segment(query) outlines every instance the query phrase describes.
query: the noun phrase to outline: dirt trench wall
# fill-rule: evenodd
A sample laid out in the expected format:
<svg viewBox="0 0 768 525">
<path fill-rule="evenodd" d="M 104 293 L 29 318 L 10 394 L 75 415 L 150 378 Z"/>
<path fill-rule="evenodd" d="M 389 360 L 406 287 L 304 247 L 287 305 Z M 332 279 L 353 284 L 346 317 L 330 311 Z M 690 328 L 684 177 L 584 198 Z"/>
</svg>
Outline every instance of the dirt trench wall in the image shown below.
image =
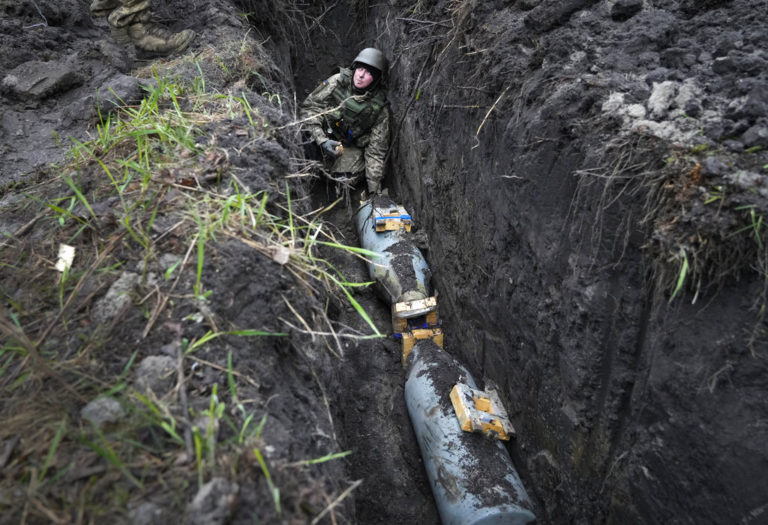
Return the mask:
<svg viewBox="0 0 768 525">
<path fill-rule="evenodd" d="M 745 70 L 725 72 L 713 62 L 735 37 L 739 52 L 762 59 L 757 32 L 747 20 L 759 2 L 710 3 L 701 5 L 656 2 L 439 2 L 377 6 L 369 14 L 371 39 L 392 57 L 393 147 L 389 186 L 408 204 L 430 239 L 429 259 L 439 293 L 449 349 L 480 376 L 501 385 L 519 435 L 511 450 L 530 492 L 539 499 L 541 523 L 756 523 L 768 508 L 762 489 L 767 480 L 765 344 L 749 345 L 750 335 L 765 328 L 757 312 L 764 289 L 759 273 L 747 271 L 704 282 L 698 291 L 686 288 L 670 302 L 680 263 L 654 247 L 663 221 L 687 223 L 691 237 L 705 228 L 684 215 L 705 200 L 681 203 L 664 193 L 682 177 L 695 179 L 696 167 L 721 162 L 736 171 L 749 139 L 738 135 L 737 158 L 721 144 L 736 134 L 700 132 L 714 122 L 726 122 L 723 108 L 737 99 L 739 82 L 765 85 L 765 75 Z M 687 82 L 702 88 L 686 111 L 671 104 L 653 117 L 660 82 Z M 624 118 L 630 103 L 643 108 L 644 124 Z M 680 154 L 686 152 L 709 149 L 706 160 Z M 625 110 L 605 104 L 620 92 Z M 685 188 L 699 183 L 699 194 L 708 191 L 701 180 L 685 180 Z M 737 38 L 722 24 L 743 24 Z M 672 216 L 661 216 L 672 198 Z M 759 115 L 741 125 L 762 122 Z"/>
</svg>

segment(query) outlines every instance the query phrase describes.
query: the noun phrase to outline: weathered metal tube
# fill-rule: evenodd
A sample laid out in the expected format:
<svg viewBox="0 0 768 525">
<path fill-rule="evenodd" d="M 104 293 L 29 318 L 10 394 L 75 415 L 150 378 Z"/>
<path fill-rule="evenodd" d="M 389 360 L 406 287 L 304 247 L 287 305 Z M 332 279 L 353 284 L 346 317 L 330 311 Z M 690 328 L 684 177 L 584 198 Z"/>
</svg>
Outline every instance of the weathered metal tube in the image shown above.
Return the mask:
<svg viewBox="0 0 768 525">
<path fill-rule="evenodd" d="M 378 253 L 380 256 L 368 262 L 369 275 L 377 284 L 378 291 L 389 304 L 424 299 L 431 296 L 431 273 L 422 253 L 408 237 L 409 234 L 401 230 L 395 231 L 376 232 L 372 215 L 373 201 L 369 200 L 362 204 L 356 213 L 354 218 L 361 245 L 365 249 Z M 387 206 L 393 204 L 389 197 L 379 196 L 376 200 L 376 206 Z"/>
<path fill-rule="evenodd" d="M 462 430 L 455 414 L 450 398 L 450 390 L 462 378 L 471 388 L 477 388 L 469 372 L 447 353 L 429 339 L 417 342 L 407 360 L 407 379 L 405 387 L 406 404 L 420 447 L 424 463 L 443 525 L 520 525 L 529 523 L 535 519 L 530 501 L 508 453 L 500 441 Z"/>
</svg>

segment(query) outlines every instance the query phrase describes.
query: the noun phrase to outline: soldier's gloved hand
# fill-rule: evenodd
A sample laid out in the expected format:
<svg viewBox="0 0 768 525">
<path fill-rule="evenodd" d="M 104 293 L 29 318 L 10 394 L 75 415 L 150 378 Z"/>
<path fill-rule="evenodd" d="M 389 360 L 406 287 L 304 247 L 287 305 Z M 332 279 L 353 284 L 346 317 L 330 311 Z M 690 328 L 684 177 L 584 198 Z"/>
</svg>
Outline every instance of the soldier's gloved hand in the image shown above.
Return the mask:
<svg viewBox="0 0 768 525">
<path fill-rule="evenodd" d="M 372 181 L 368 180 L 367 183 L 368 192 L 370 196 L 381 194 L 381 186 L 379 181 Z"/>
<path fill-rule="evenodd" d="M 333 140 L 325 140 L 321 145 L 322 150 L 328 155 L 332 158 L 336 158 L 340 156 L 340 154 L 337 150 L 338 146 L 340 146 L 340 142 Z"/>
</svg>

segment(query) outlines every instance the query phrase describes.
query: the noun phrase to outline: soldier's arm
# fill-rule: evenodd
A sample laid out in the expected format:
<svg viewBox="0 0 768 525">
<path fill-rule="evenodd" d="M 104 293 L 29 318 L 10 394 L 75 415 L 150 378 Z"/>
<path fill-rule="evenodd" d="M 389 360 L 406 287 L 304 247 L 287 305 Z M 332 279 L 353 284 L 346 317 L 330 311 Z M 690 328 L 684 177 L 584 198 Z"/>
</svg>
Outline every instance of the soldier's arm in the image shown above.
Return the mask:
<svg viewBox="0 0 768 525">
<path fill-rule="evenodd" d="M 389 145 L 390 136 L 389 125 L 389 110 L 386 106 L 380 113 L 376 123 L 373 127 L 371 131 L 370 141 L 364 152 L 366 171 L 366 178 L 370 190 L 374 186 L 380 187 L 381 181 L 384 175 L 384 164 L 386 155 Z"/>
<path fill-rule="evenodd" d="M 333 100 L 331 95 L 341 75 L 337 74 L 331 77 L 318 86 L 305 100 L 301 106 L 300 118 L 303 122 L 302 127 L 311 134 L 314 141 L 319 145 L 323 142 L 328 139 L 323 129 L 323 114 L 334 108 Z"/>
</svg>

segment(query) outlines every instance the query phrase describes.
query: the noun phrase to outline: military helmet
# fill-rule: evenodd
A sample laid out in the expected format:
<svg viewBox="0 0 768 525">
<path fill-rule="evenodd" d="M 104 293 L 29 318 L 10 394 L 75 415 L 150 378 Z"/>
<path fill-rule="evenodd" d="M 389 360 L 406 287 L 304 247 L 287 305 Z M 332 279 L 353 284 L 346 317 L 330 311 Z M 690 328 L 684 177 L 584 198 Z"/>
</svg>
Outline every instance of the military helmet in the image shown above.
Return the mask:
<svg viewBox="0 0 768 525">
<path fill-rule="evenodd" d="M 375 48 L 365 48 L 357 55 L 352 64 L 362 64 L 373 67 L 382 73 L 386 73 L 388 70 L 388 60 L 381 51 Z"/>
</svg>

